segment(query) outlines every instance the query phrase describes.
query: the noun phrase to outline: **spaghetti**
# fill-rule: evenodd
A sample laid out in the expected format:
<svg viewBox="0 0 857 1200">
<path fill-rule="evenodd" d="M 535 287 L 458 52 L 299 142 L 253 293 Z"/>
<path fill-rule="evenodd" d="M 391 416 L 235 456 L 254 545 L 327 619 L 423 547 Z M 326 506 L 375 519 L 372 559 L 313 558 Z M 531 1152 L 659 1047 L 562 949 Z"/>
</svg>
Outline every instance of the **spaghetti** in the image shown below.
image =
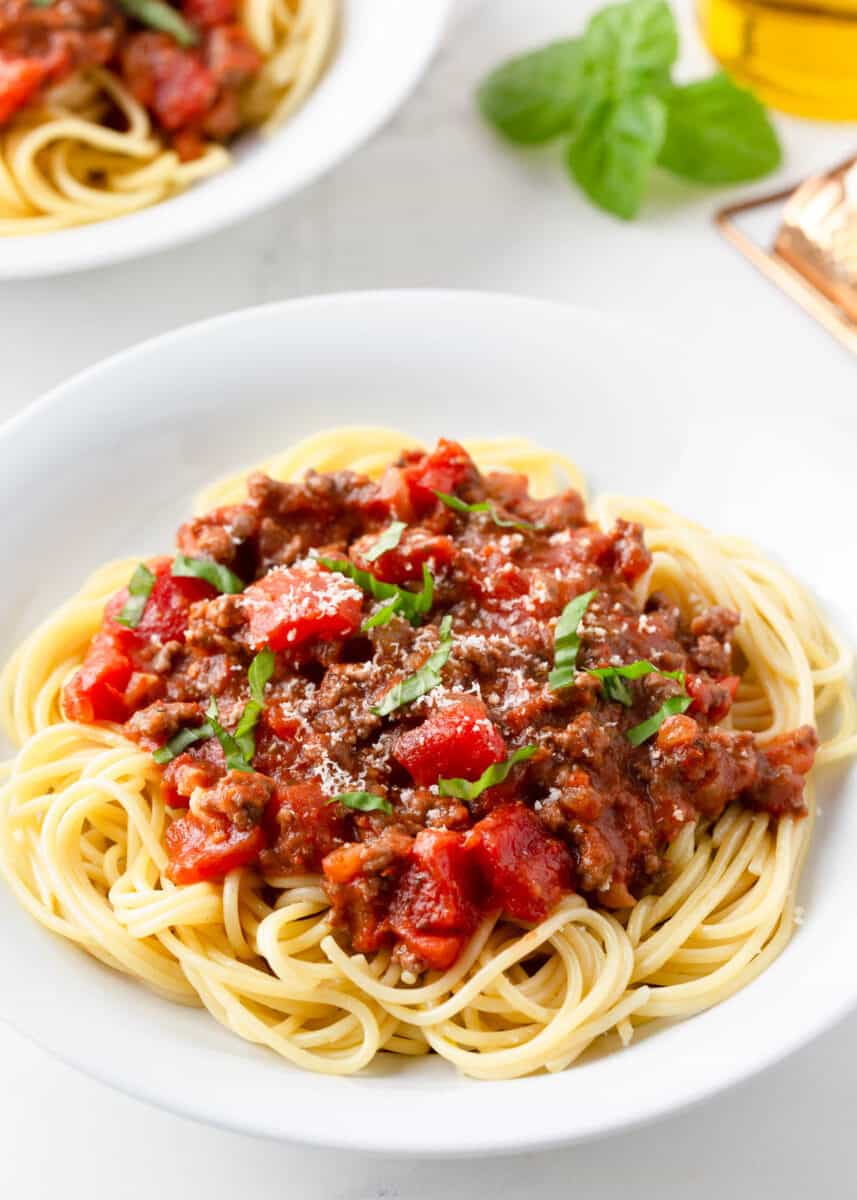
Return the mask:
<svg viewBox="0 0 857 1200">
<path fill-rule="evenodd" d="M 101 623 L 105 601 L 127 582 L 136 563 L 127 560 L 104 568 L 19 648 L 0 678 L 0 720 L 20 749 L 0 771 L 0 866 L 19 900 L 39 922 L 175 1002 L 204 1005 L 215 1018 L 243 1038 L 269 1047 L 299 1067 L 334 1074 L 351 1074 L 369 1065 L 380 1050 L 415 1056 L 434 1050 L 470 1077 L 500 1079 L 567 1067 L 602 1033 L 628 1042 L 636 1025 L 663 1017 L 684 1017 L 712 1006 L 744 986 L 782 951 L 793 931 L 796 887 L 811 833 L 814 807 L 811 777 L 806 786 L 807 815 L 779 817 L 732 802 L 719 817 L 683 824 L 668 847 L 658 885 L 629 907 L 601 907 L 569 893 L 535 924 L 491 911 L 482 916 L 449 966 L 417 975 L 389 944 L 358 954 L 331 919 L 330 897 L 317 873 L 278 872 L 274 863 L 234 867 L 221 880 L 176 884 L 170 880 L 166 833 L 174 820 L 159 765 L 117 726 L 66 720 L 60 699 Z M 609 496 L 596 500 L 591 513 L 605 530 L 619 517 L 642 523 L 653 562 L 634 584 L 638 603 L 663 592 L 689 616 L 713 604 L 741 610 L 733 648 L 743 670 L 734 703 L 722 727 L 750 731 L 761 749 L 800 725 L 819 724 L 825 735 L 815 763 L 830 764 L 857 752 L 857 708 L 849 686 L 849 656 L 805 590 L 744 540 L 714 535 L 652 502 Z M 295 479 L 311 468 L 325 472 L 350 467 L 376 478 L 406 443 L 401 434 L 348 428 L 318 435 L 263 465 L 273 478 Z M 575 467 L 521 439 L 469 445 L 480 468 L 522 471 L 540 495 L 553 491 L 558 471 L 580 487 Z M 201 498 L 199 511 L 240 501 L 247 487 L 243 475 L 218 483 Z"/>
<path fill-rule="evenodd" d="M 0 236 L 19 236 L 66 228 L 124 215 L 160 202 L 230 165 L 230 154 L 222 142 L 239 126 L 260 126 L 266 133 L 288 119 L 302 104 L 319 79 L 332 50 L 337 24 L 338 0 L 241 0 L 238 15 L 253 56 L 262 63 L 229 103 L 240 106 L 224 127 L 220 114 L 225 110 L 222 95 L 215 110 L 224 134 L 209 133 L 211 120 L 196 134 L 191 149 L 177 137 L 169 138 L 112 60 L 108 65 L 89 64 L 78 70 L 3 121 L 2 69 L 0 73 Z M 180 95 L 172 100 L 167 129 L 175 129 L 191 101 Z M 176 47 L 175 79 L 183 80 L 192 55 Z M 155 87 L 144 74 L 138 93 Z M 227 62 L 221 74 L 229 81 L 235 69 Z M 170 86 L 189 89 L 189 82 Z M 0 38 L 0 69 L 3 56 Z"/>
</svg>

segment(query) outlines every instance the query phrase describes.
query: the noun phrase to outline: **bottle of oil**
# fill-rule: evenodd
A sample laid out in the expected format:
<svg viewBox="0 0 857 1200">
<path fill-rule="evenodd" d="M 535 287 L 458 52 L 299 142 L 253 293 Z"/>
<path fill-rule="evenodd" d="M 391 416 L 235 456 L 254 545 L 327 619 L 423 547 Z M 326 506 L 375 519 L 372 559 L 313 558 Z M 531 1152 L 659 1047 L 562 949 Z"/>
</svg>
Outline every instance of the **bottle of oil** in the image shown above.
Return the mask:
<svg viewBox="0 0 857 1200">
<path fill-rule="evenodd" d="M 776 108 L 808 117 L 836 120 L 857 120 L 857 0 L 697 0 L 700 23 L 708 47 L 733 76 L 753 89 L 764 102 Z"/>
</svg>

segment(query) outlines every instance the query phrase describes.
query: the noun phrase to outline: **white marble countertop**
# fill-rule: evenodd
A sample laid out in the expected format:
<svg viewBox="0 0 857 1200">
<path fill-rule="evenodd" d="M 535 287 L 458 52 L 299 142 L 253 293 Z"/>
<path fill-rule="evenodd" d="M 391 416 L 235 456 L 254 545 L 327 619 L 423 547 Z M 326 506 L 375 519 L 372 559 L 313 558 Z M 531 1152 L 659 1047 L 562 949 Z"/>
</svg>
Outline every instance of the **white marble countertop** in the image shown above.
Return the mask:
<svg viewBox="0 0 857 1200">
<path fill-rule="evenodd" d="M 84 275 L 0 286 L 0 419 L 10 415 L 72 372 L 143 338 L 233 308 L 310 293 L 391 286 L 449 286 L 517 292 L 615 311 L 674 336 L 697 353 L 701 373 L 711 359 L 726 360 L 750 404 L 760 390 L 776 389 L 786 407 L 808 403 L 817 387 L 855 389 L 855 360 L 720 241 L 710 217 L 724 196 L 661 183 L 640 221 L 626 225 L 589 208 L 550 155 L 519 156 L 500 147 L 473 115 L 473 85 L 490 66 L 514 51 L 572 30 L 594 2 L 583 0 L 462 0 L 439 58 L 411 101 L 372 143 L 312 189 L 243 226 L 165 255 Z M 634 1195 L 703 1200 L 751 1194 L 801 1200 L 809 1193 L 849 1195 L 854 1191 L 856 1016 L 808 1048 L 736 1090 L 653 1127 L 565 1151 L 496 1162 L 429 1164 L 304 1151 L 208 1129 L 146 1107 L 76 1075 L 0 1027 L 0 1195 L 29 1200 L 51 1196 L 175 1200 L 287 1194 L 307 1200 L 430 1200 L 487 1195 L 556 1198 L 580 1194 L 607 1200 Z M 788 159 L 780 179 L 796 179 L 857 149 L 857 128 L 779 120 Z M 689 0 L 680 0 L 686 47 L 682 65 L 691 75 L 707 61 L 693 30 Z"/>
</svg>

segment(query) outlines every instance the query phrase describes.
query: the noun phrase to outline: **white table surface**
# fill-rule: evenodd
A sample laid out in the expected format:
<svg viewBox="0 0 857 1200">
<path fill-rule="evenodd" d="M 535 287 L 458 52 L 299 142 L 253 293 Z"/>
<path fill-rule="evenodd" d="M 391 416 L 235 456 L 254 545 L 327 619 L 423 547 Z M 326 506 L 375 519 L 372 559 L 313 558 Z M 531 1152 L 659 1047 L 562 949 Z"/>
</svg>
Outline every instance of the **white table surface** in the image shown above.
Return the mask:
<svg viewBox="0 0 857 1200">
<path fill-rule="evenodd" d="M 372 144 L 310 190 L 239 228 L 165 255 L 84 275 L 0 286 L 0 418 L 6 417 L 76 370 L 141 339 L 234 308 L 310 293 L 392 286 L 452 286 L 518 292 L 625 313 L 630 320 L 660 328 L 696 350 L 701 373 L 712 360 L 726 360 L 750 404 L 757 390 L 776 388 L 785 407 L 806 404 L 820 387 L 855 389 L 855 360 L 719 240 L 710 216 L 723 197 L 662 181 L 641 220 L 625 225 L 593 210 L 567 185 L 554 155 L 523 156 L 502 149 L 473 115 L 473 84 L 503 56 L 575 29 L 593 0 L 463 0 L 439 58 L 409 103 Z M 778 1200 L 854 1193 L 856 1015 L 791 1059 L 731 1092 L 650 1128 L 565 1151 L 490 1162 L 426 1164 L 295 1149 L 213 1130 L 161 1113 L 82 1078 L 0 1026 L 0 1195 L 23 1200 L 53 1196 L 223 1200 L 255 1194 L 329 1200 L 470 1198 L 475 1195 L 540 1198 L 658 1196 L 659 1200 L 720 1200 L 721 1196 L 777 1195 Z M 796 179 L 857 149 L 857 128 L 780 120 L 788 160 L 780 179 Z M 686 35 L 682 67 L 692 75 L 707 62 L 694 32 L 688 0 L 679 0 Z M 856 425 L 842 434 L 857 441 Z"/>
</svg>

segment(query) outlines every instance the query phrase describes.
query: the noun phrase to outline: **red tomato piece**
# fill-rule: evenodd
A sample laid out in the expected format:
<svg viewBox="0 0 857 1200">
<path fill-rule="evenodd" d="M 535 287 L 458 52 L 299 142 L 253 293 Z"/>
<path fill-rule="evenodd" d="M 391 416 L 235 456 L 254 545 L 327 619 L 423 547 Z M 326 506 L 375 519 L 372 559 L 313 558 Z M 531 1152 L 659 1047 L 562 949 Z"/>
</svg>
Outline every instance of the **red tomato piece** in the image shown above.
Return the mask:
<svg viewBox="0 0 857 1200">
<path fill-rule="evenodd" d="M 388 915 L 388 925 L 409 950 L 433 969 L 446 969 L 454 962 L 477 922 L 476 881 L 463 836 L 446 830 L 424 829 L 417 835 L 410 852 L 410 861 L 398 884 Z"/>
<path fill-rule="evenodd" d="M 468 846 L 478 870 L 490 893 L 493 905 L 501 909 L 514 919 L 535 923 L 547 916 L 565 894 L 573 890 L 574 870 L 571 855 L 564 845 L 546 832 L 536 815 L 522 803 L 501 805 L 475 825 L 468 837 Z"/>
<path fill-rule="evenodd" d="M 404 531 L 398 545 L 370 562 L 364 556 L 377 541 L 380 534 L 366 535 L 353 544 L 349 555 L 359 568 L 369 571 L 384 582 L 399 584 L 421 579 L 423 563 L 438 567 L 451 563 L 456 555 L 456 547 L 451 538 L 441 535 L 434 535 L 423 529 L 415 528 Z"/>
<path fill-rule="evenodd" d="M 220 821 L 201 821 L 191 813 L 172 822 L 167 829 L 165 838 L 169 859 L 167 875 L 174 883 L 183 885 L 203 881 L 219 879 L 235 868 L 255 863 L 265 843 L 263 830 L 258 825 L 249 830 L 239 830 L 225 818 Z"/>
<path fill-rule="evenodd" d="M 687 674 L 685 688 L 688 695 L 694 699 L 689 711 L 705 714 L 712 723 L 720 722 L 729 712 L 740 684 L 740 676 L 731 675 L 715 680 L 706 679 L 697 674 Z"/>
<path fill-rule="evenodd" d="M 0 123 L 5 122 L 20 108 L 32 100 L 47 75 L 45 64 L 37 58 L 6 58 L 0 54 Z"/>
<path fill-rule="evenodd" d="M 485 706 L 474 698 L 464 698 L 435 713 L 415 729 L 407 731 L 398 738 L 393 753 L 398 762 L 407 769 L 418 786 L 429 786 L 442 777 L 475 780 L 492 764 L 506 759 L 506 747 L 502 736 L 487 716 Z"/>
<path fill-rule="evenodd" d="M 265 821 L 278 862 L 288 869 L 298 872 L 322 870 L 322 859 L 345 842 L 348 835 L 347 820 L 340 805 L 327 803 L 327 798 L 317 783 L 277 786 L 265 815 Z"/>
<path fill-rule="evenodd" d="M 414 509 L 420 514 L 431 510 L 438 502 L 435 492 L 440 491 L 452 495 L 464 480 L 477 477 L 476 467 L 469 455 L 459 443 L 440 438 L 433 452 L 418 455 L 401 469 L 409 491 Z"/>
<path fill-rule="evenodd" d="M 235 0 L 182 0 L 182 13 L 191 24 L 205 28 L 211 28 L 230 23 L 235 20 L 237 10 Z"/>
<path fill-rule="evenodd" d="M 171 575 L 172 558 L 160 557 L 147 563 L 156 578 L 138 625 L 133 629 L 119 623 L 116 619 L 128 598 L 128 588 L 123 588 L 112 597 L 105 607 L 105 625 L 129 648 L 153 642 L 184 641 L 191 605 L 199 601 L 213 597 L 217 590 L 205 581 L 194 577 L 175 577 Z"/>
<path fill-rule="evenodd" d="M 244 590 L 243 599 L 249 633 L 248 640 L 252 648 L 259 649 L 266 645 L 275 651 L 298 646 L 312 639 L 328 640 L 348 637 L 360 627 L 363 596 L 359 588 L 342 575 L 317 568 L 294 567 L 271 570 L 263 579 Z"/>
<path fill-rule="evenodd" d="M 104 629 L 94 636 L 84 662 L 66 686 L 63 695 L 63 708 L 68 719 L 89 723 L 99 720 L 124 722 L 130 714 L 123 693 L 131 678 L 133 666 L 120 641 L 110 629 Z"/>
<path fill-rule="evenodd" d="M 205 53 L 205 63 L 218 85 L 227 88 L 237 88 L 255 74 L 261 65 L 262 59 L 239 24 L 231 24 L 212 29 L 206 40 Z"/>
</svg>

